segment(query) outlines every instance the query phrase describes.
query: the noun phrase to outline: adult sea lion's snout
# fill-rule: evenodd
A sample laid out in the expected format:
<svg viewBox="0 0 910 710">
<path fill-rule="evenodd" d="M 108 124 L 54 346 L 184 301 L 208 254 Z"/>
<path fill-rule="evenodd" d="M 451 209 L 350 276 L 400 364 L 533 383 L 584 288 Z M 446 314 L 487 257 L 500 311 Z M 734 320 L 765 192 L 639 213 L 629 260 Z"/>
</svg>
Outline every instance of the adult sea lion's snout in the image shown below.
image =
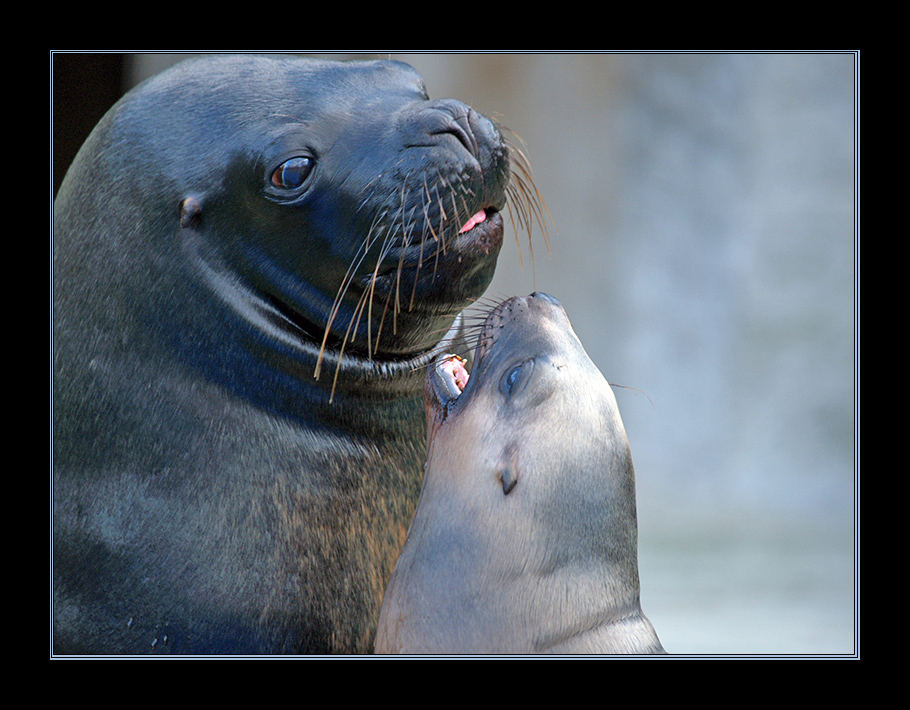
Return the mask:
<svg viewBox="0 0 910 710">
<path fill-rule="evenodd" d="M 444 136 L 452 136 L 460 142 L 466 152 L 476 160 L 478 171 L 483 172 L 482 166 L 497 172 L 508 171 L 508 157 L 500 131 L 491 120 L 468 105 L 455 99 L 430 100 L 416 112 L 415 118 L 421 129 L 430 137 L 442 141 Z M 500 204 L 496 207 L 501 207 L 502 197 L 496 196 Z"/>
<path fill-rule="evenodd" d="M 400 199 L 400 207 L 393 215 L 399 222 L 389 231 L 398 237 L 381 270 L 386 273 L 401 266 L 414 268 L 416 278 L 426 263 L 432 263 L 429 280 L 446 284 L 446 297 L 451 298 L 452 291 L 464 290 L 464 296 L 479 295 L 492 275 L 488 262 L 494 261 L 502 244 L 504 228 L 500 212 L 505 206 L 510 177 L 509 148 L 500 131 L 492 121 L 463 102 L 453 99 L 439 99 L 411 104 L 405 109 L 398 129 L 403 145 L 397 168 L 390 174 L 393 180 L 378 189 L 377 195 L 391 190 Z M 424 297 L 437 298 L 433 292 L 427 292 Z M 461 281 L 460 288 L 452 281 Z"/>
<path fill-rule="evenodd" d="M 492 278 L 504 235 L 503 214 L 511 182 L 511 148 L 497 125 L 467 104 L 454 99 L 428 99 L 426 95 L 394 94 L 388 98 L 387 114 L 377 121 L 368 116 L 349 132 L 342 132 L 322 158 L 327 165 L 335 165 L 333 191 L 341 185 L 349 202 L 348 221 L 339 231 L 346 235 L 350 258 L 347 276 L 341 283 L 331 311 L 322 313 L 329 340 L 346 342 L 348 351 L 384 357 L 418 353 L 429 348 L 452 322 L 454 315 L 481 295 Z M 354 145 L 364 147 L 353 162 L 347 157 Z M 512 205 L 522 210 L 521 195 L 516 195 Z M 311 202 L 318 202 L 318 189 Z M 344 173 L 340 184 L 337 173 Z"/>
</svg>

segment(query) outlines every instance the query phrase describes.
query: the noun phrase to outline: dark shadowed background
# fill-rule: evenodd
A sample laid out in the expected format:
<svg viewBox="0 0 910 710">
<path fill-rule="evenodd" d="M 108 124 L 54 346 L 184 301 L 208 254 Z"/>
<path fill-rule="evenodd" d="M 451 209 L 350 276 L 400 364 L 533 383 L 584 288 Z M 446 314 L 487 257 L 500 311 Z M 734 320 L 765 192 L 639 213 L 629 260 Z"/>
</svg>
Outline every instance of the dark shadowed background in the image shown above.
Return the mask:
<svg viewBox="0 0 910 710">
<path fill-rule="evenodd" d="M 587 351 L 610 382 L 636 389 L 615 389 L 636 464 L 642 604 L 668 651 L 683 654 L 855 654 L 858 650 L 858 384 L 857 127 L 858 53 L 822 53 L 413 54 L 323 55 L 338 58 L 392 57 L 410 63 L 423 75 L 432 98 L 459 97 L 523 137 L 540 191 L 552 212 L 549 255 L 539 232 L 535 235 L 533 269 L 527 243 L 517 248 L 510 229 L 489 296 L 500 297 L 543 290 L 562 300 Z M 53 54 L 53 187 L 92 125 L 124 90 L 186 55 Z"/>
</svg>

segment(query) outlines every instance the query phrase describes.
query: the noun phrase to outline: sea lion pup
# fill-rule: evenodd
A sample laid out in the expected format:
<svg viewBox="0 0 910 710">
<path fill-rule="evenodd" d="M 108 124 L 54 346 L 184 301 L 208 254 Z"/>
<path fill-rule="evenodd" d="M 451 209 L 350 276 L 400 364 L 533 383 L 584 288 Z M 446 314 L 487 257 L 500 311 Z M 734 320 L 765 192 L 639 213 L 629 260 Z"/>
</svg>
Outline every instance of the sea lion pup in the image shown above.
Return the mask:
<svg viewBox="0 0 910 710">
<path fill-rule="evenodd" d="M 376 653 L 546 653 L 651 654 L 664 652 L 653 627 L 640 609 L 634 474 L 629 446 L 611 387 L 587 355 L 559 301 L 544 293 L 504 301 L 486 318 L 469 377 L 456 356 L 442 357 L 428 373 L 426 388 L 428 450 L 425 477 L 416 513 L 384 597 L 375 646 Z"/>
<path fill-rule="evenodd" d="M 127 93 L 101 120 L 72 163 L 54 203 L 53 322 L 53 650 L 55 654 L 220 653 L 368 653 L 383 593 L 418 498 L 424 454 L 423 369 L 461 330 L 459 312 L 482 294 L 492 277 L 503 236 L 503 208 L 517 208 L 512 189 L 515 155 L 494 123 L 454 99 L 430 99 L 418 73 L 396 61 L 334 62 L 289 56 L 207 56 L 178 64 Z"/>
</svg>

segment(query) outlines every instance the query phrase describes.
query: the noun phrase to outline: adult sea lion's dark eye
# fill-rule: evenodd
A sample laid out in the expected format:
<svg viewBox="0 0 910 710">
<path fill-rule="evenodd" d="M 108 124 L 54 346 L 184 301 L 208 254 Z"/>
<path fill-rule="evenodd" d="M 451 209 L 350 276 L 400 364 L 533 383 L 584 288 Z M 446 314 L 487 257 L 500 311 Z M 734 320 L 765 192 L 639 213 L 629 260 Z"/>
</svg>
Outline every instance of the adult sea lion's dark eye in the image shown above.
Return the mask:
<svg viewBox="0 0 910 710">
<path fill-rule="evenodd" d="M 292 190 L 298 188 L 302 185 L 313 168 L 314 162 L 312 158 L 301 156 L 288 159 L 276 168 L 273 172 L 270 179 L 273 186 L 282 189 Z"/>
</svg>

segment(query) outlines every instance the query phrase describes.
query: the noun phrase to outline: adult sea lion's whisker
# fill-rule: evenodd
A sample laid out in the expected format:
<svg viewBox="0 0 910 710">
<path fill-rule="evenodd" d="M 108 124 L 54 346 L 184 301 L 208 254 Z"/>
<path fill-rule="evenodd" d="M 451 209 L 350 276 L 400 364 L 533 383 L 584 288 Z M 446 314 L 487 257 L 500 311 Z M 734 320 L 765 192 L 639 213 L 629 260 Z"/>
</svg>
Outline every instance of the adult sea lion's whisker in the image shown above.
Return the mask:
<svg viewBox="0 0 910 710">
<path fill-rule="evenodd" d="M 513 179 L 510 184 L 514 183 L 516 189 L 522 193 L 524 202 L 531 212 L 541 231 L 549 252 L 550 248 L 547 224 L 547 220 L 541 210 L 545 211 L 551 222 L 552 215 L 543 197 L 536 186 L 530 166 L 523 161 L 517 161 L 512 164 L 511 175 Z"/>
<path fill-rule="evenodd" d="M 322 361 L 329 334 L 342 302 L 342 300 L 354 278 L 357 269 L 366 257 L 372 245 L 379 237 L 382 232 L 382 228 L 376 229 L 384 212 L 380 212 L 374 219 L 365 238 L 361 243 L 350 264 L 336 294 L 334 302 L 326 323 L 314 371 L 314 380 L 320 377 Z M 374 236 L 374 229 L 377 233 Z"/>
<path fill-rule="evenodd" d="M 363 310 L 366 297 L 368 292 L 364 291 L 361 295 L 352 315 L 340 347 L 329 398 L 329 404 L 333 402 L 335 392 L 343 358 L 345 347 L 353 330 L 356 336 L 356 328 Z M 351 336 L 351 342 L 353 342 L 353 336 Z"/>
<path fill-rule="evenodd" d="M 392 245 L 389 239 L 387 238 L 378 256 L 373 272 L 371 280 L 371 291 L 369 309 L 369 322 L 372 323 L 372 307 L 374 295 L 375 285 L 378 275 L 378 271 Z M 370 348 L 370 352 L 378 351 L 379 342 L 386 313 L 388 308 L 390 292 L 386 299 L 376 336 L 375 342 Z"/>
</svg>

